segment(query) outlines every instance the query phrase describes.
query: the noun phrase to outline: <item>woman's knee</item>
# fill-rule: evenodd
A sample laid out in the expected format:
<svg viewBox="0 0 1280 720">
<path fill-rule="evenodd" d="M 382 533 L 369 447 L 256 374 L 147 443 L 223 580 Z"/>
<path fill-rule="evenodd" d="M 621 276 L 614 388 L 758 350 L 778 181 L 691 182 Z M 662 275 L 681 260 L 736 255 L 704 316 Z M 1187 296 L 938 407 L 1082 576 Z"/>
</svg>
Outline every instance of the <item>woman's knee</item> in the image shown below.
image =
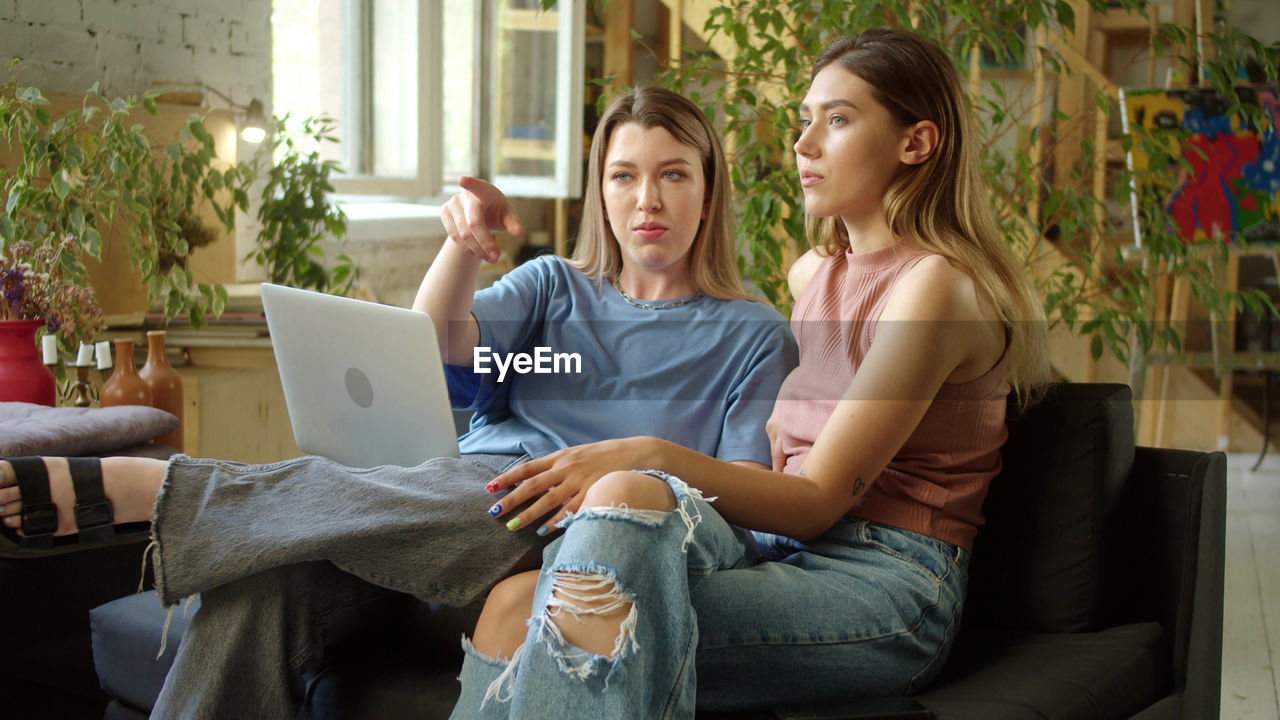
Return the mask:
<svg viewBox="0 0 1280 720">
<path fill-rule="evenodd" d="M 497 584 L 489 593 L 474 631 L 473 646 L 482 654 L 492 657 L 509 659 L 525 638 L 527 627 L 526 623 L 532 612 L 533 599 L 539 575 L 538 571 L 530 571 L 507 578 Z"/>
<path fill-rule="evenodd" d="M 614 471 L 603 476 L 586 491 L 581 507 L 627 507 L 633 509 L 664 511 L 668 512 L 675 509 L 675 495 L 666 481 L 645 473 L 626 471 Z"/>
</svg>

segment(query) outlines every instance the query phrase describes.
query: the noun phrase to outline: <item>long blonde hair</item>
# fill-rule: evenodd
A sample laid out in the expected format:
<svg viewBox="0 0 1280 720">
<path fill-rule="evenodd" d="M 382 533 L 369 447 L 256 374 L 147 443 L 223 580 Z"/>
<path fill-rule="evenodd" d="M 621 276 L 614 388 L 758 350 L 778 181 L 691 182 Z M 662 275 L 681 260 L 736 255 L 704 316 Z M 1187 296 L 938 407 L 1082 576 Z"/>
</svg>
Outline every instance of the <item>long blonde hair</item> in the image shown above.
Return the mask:
<svg viewBox="0 0 1280 720">
<path fill-rule="evenodd" d="M 812 78 L 834 62 L 871 85 L 876 98 L 903 128 L 926 119 L 939 126 L 939 142 L 929 159 L 918 165 L 902 165 L 886 190 L 882 204 L 886 221 L 896 239 L 943 256 L 964 268 L 974 280 L 980 295 L 995 307 L 1010 336 L 1011 384 L 1024 402 L 1036 398 L 1039 385 L 1048 379 L 1047 325 L 1041 300 L 998 231 L 981 176 L 967 102 L 952 61 L 940 47 L 918 35 L 904 30 L 878 29 L 833 41 L 815 61 Z M 812 243 L 831 255 L 849 249 L 849 238 L 839 218 L 807 218 L 805 225 Z"/>
<path fill-rule="evenodd" d="M 696 150 L 701 158 L 706 190 L 706 213 L 690 250 L 690 275 L 695 288 L 710 296 L 725 299 L 753 299 L 744 291 L 734 245 L 727 163 L 719 138 L 707 119 L 693 102 L 675 92 L 655 86 L 641 86 L 629 90 L 610 104 L 599 121 L 590 150 L 586 191 L 580 228 L 570 264 L 588 276 L 597 279 L 616 280 L 622 268 L 622 259 L 618 242 L 605 218 L 603 203 L 603 170 L 608 144 L 615 129 L 631 121 L 646 129 L 663 127 L 678 141 Z"/>
</svg>

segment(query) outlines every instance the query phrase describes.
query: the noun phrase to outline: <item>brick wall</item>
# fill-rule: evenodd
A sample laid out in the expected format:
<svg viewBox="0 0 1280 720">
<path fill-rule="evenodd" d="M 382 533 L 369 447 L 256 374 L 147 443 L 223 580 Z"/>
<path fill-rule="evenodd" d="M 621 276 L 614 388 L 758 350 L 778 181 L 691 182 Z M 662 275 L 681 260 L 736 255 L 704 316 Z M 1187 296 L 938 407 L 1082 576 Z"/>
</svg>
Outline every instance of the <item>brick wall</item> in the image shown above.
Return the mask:
<svg viewBox="0 0 1280 720">
<path fill-rule="evenodd" d="M 156 86 L 189 86 L 203 83 L 213 86 L 243 105 L 256 96 L 271 106 L 271 55 L 270 0 L 0 0 L 0 58 L 21 57 L 24 61 L 23 81 L 50 92 L 79 93 L 98 81 L 107 96 L 140 94 Z M 220 100 L 209 99 L 215 107 L 225 107 Z"/>
</svg>

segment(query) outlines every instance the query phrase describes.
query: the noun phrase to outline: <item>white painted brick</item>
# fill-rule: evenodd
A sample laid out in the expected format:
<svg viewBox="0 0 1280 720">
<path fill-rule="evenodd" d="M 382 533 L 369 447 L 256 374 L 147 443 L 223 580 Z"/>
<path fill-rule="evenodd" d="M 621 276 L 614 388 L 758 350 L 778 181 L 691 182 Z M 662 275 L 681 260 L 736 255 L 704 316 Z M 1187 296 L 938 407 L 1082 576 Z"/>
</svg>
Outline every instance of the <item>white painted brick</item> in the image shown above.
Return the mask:
<svg viewBox="0 0 1280 720">
<path fill-rule="evenodd" d="M 40 88 L 44 93 L 82 93 L 101 78 L 97 67 L 75 67 L 55 62 L 34 62 L 27 66 L 22 75 L 23 82 Z"/>
<path fill-rule="evenodd" d="M 180 39 L 183 45 L 193 45 L 193 39 L 194 19 L 192 14 L 188 13 L 179 13 L 178 15 L 180 30 Z"/>
<path fill-rule="evenodd" d="M 188 18 L 186 23 L 188 40 L 204 51 L 215 47 L 225 54 L 227 31 L 227 19 L 221 15 L 205 13 L 198 13 Z"/>
<path fill-rule="evenodd" d="M 33 48 L 31 43 L 32 35 L 32 29 L 25 23 L 6 23 L 0 25 L 0 60 L 7 64 L 10 58 L 18 57 L 28 60 L 32 57 Z"/>
<path fill-rule="evenodd" d="M 204 82 L 217 88 L 224 93 L 232 97 L 234 102 L 247 105 L 248 99 L 242 97 L 243 93 L 240 88 L 242 81 L 239 70 L 235 64 L 226 62 L 226 56 L 213 56 L 206 54 L 201 56 L 194 69 L 198 77 Z"/>
<path fill-rule="evenodd" d="M 219 12 L 218 8 L 226 4 L 213 0 L 203 3 L 193 0 L 162 0 L 163 4 L 168 11 L 176 14 L 181 13 L 189 15 L 198 13 L 202 4 L 207 6 L 214 12 Z"/>
<path fill-rule="evenodd" d="M 140 94 L 148 90 L 151 82 L 138 80 L 142 70 L 142 57 L 141 48 L 143 41 L 139 38 L 126 35 L 112 34 L 100 38 L 98 46 L 98 65 L 103 68 L 103 84 L 104 94 L 111 96 Z"/>
<path fill-rule="evenodd" d="M 142 46 L 144 42 L 140 37 L 121 34 L 108 34 L 98 37 L 98 62 L 105 66 L 117 65 L 136 69 L 140 68 L 142 61 Z"/>
<path fill-rule="evenodd" d="M 89 28 L 102 33 L 116 33 L 149 36 L 152 31 L 154 16 L 154 7 L 140 7 L 136 0 L 83 0 L 83 23 Z"/>
<path fill-rule="evenodd" d="M 166 7 L 163 12 L 156 13 L 153 17 L 153 28 L 150 34 L 154 38 L 167 44 L 178 45 L 183 44 L 183 32 L 184 28 L 183 15 L 171 11 Z"/>
<path fill-rule="evenodd" d="M 228 23 L 227 49 L 230 55 L 239 56 L 253 54 L 256 49 L 252 31 L 243 23 L 232 21 Z"/>
<path fill-rule="evenodd" d="M 153 81 L 163 83 L 189 83 L 198 81 L 193 51 L 180 45 L 161 42 L 148 42 L 144 40 L 142 47 L 142 71 L 151 76 Z"/>
<path fill-rule="evenodd" d="M 17 16 L 19 21 L 43 25 L 51 24 L 54 19 L 54 10 L 51 3 L 47 0 L 18 0 L 17 9 Z"/>
<path fill-rule="evenodd" d="M 82 11 L 81 0 L 47 0 L 47 4 L 50 8 L 51 14 L 51 24 L 69 28 L 74 27 L 80 27 L 82 23 Z"/>
<path fill-rule="evenodd" d="M 94 67 L 97 61 L 97 40 L 84 29 L 71 29 L 55 26 L 36 26 L 32 32 L 32 48 L 39 48 L 43 57 L 48 61 L 76 67 Z"/>
</svg>

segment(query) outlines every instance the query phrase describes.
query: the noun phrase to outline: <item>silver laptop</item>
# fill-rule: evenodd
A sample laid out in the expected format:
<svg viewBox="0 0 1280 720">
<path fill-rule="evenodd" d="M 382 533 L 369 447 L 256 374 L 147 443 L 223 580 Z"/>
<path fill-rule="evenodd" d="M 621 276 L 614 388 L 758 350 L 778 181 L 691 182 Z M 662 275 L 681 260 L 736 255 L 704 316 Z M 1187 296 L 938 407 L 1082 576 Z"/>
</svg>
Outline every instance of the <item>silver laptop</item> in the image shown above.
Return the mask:
<svg viewBox="0 0 1280 720">
<path fill-rule="evenodd" d="M 300 449 L 356 468 L 383 465 L 413 466 L 433 457 L 460 455 L 434 325 L 426 313 L 271 284 L 261 285 L 261 297 L 296 442 Z"/>
</svg>

